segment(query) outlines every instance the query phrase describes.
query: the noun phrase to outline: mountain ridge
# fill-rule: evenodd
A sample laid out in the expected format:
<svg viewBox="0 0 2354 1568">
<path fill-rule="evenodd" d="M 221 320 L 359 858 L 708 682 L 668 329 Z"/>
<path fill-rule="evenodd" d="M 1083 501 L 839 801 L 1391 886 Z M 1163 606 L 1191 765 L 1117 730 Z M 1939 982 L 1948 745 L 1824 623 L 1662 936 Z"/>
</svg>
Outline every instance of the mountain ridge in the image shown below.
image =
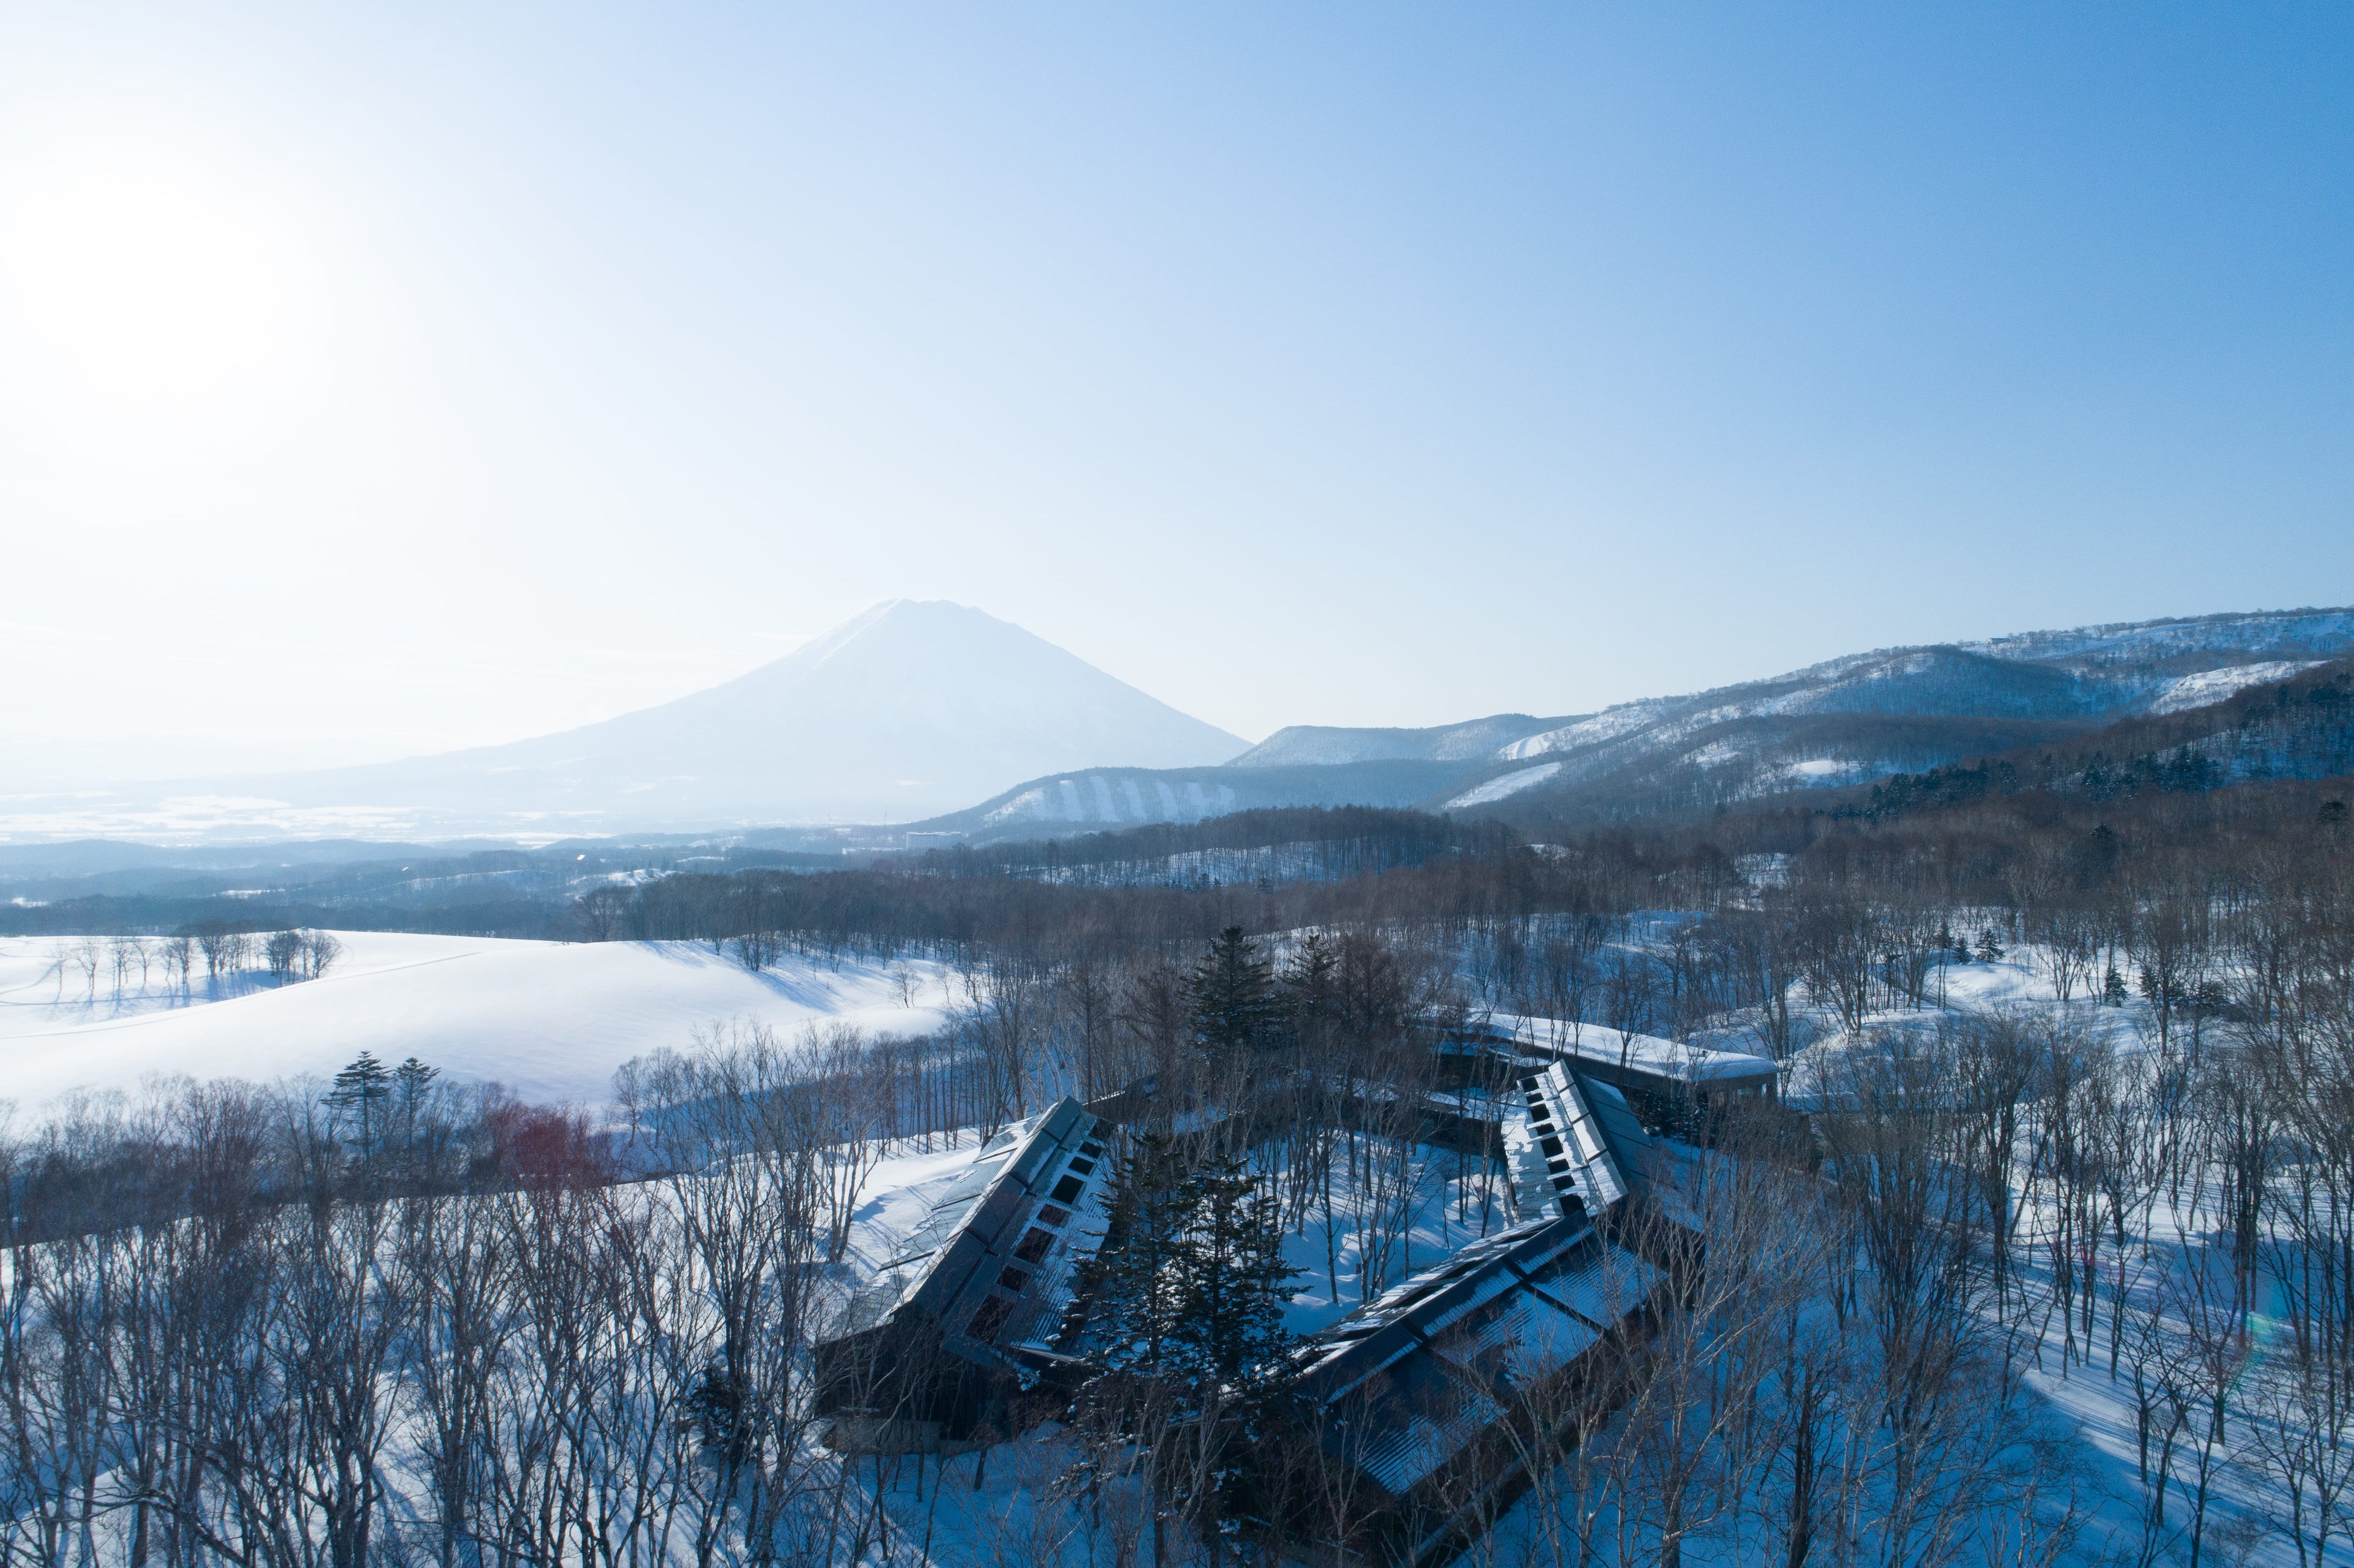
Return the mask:
<svg viewBox="0 0 2354 1568">
<path fill-rule="evenodd" d="M 2026 747 L 2056 744 L 2120 716 L 2214 704 L 2248 686 L 2294 675 L 2354 646 L 2354 609 L 2230 612 L 2019 633 L 1963 642 L 1903 646 L 1840 656 L 1772 677 L 1679 695 L 1642 699 L 1558 721 L 1510 713 L 1420 729 L 1290 726 L 1220 768 L 1158 776 L 1145 768 L 1077 770 L 1034 779 L 980 805 L 914 826 L 984 842 L 1204 818 L 1206 803 L 1181 791 L 1205 789 L 1227 810 L 1344 804 L 1541 817 L 1578 824 L 1722 806 L 1787 792 L 1832 789 Z M 1409 794 L 1417 778 L 1428 781 L 1426 794 Z"/>
<path fill-rule="evenodd" d="M 1719 806 L 1791 790 L 1838 788 L 2061 738 L 2112 719 L 2221 702 L 2247 686 L 2285 678 L 2354 650 L 2354 609 L 2231 612 L 2020 633 L 1973 641 L 1884 649 L 1840 657 L 1760 681 L 1616 705 L 1574 724 L 1512 741 L 1458 791 L 1424 801 L 1426 809 L 1548 810 L 1567 821 L 1606 821 L 1656 810 Z"/>
</svg>

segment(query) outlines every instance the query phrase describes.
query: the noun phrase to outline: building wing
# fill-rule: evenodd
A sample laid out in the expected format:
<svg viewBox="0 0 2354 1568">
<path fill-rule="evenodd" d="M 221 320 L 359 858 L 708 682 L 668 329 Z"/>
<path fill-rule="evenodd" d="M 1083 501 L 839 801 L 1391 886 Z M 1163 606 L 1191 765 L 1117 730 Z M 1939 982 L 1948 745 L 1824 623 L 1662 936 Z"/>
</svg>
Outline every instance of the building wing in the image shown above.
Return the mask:
<svg viewBox="0 0 2354 1568">
<path fill-rule="evenodd" d="M 1104 1240 L 1112 1183 L 1108 1123 L 1066 1097 L 1045 1111 L 1005 1128 L 986 1143 L 969 1168 L 939 1198 L 875 1279 L 851 1300 L 827 1340 L 833 1344 L 917 1322 L 936 1328 L 941 1351 L 983 1367 L 1033 1369 L 1054 1351 L 1072 1300 L 1076 1275 Z"/>
</svg>

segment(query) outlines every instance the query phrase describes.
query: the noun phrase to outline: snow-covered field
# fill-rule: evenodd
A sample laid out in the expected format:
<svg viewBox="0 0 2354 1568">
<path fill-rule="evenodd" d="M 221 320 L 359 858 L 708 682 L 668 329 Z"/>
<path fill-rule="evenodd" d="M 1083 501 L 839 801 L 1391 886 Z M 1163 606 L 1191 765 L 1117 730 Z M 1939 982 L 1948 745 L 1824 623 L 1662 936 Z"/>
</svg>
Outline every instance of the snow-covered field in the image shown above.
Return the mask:
<svg viewBox="0 0 2354 1568">
<path fill-rule="evenodd" d="M 143 980 L 135 966 L 119 997 L 108 960 L 92 981 L 73 958 L 80 938 L 0 938 L 0 1096 L 30 1110 L 75 1087 L 131 1089 L 150 1074 L 265 1081 L 332 1073 L 365 1049 L 391 1063 L 414 1055 L 461 1080 L 498 1081 L 530 1100 L 603 1105 L 618 1065 L 662 1046 L 686 1047 L 696 1027 L 738 1021 L 791 1031 L 821 1020 L 842 1020 L 877 1033 L 923 1034 L 940 1027 L 949 996 L 938 966 L 816 961 L 789 956 L 758 974 L 698 943 L 565 943 L 408 934 L 337 932 L 345 951 L 324 975 L 278 989 L 256 975 L 208 986 L 200 962 L 186 993 L 155 965 Z"/>
</svg>

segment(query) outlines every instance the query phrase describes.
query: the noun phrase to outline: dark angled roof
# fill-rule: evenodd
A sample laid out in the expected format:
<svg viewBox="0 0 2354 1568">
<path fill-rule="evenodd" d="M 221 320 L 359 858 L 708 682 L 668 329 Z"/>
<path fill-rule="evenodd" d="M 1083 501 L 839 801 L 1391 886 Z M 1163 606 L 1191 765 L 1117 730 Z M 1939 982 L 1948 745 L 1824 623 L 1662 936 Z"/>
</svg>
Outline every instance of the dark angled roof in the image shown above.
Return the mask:
<svg viewBox="0 0 2354 1568">
<path fill-rule="evenodd" d="M 1103 1241 L 1114 1171 L 1108 1144 L 1111 1125 L 1066 1097 L 1047 1110 L 1002 1131 L 986 1144 L 865 1288 L 854 1297 L 826 1339 L 831 1343 L 917 1317 L 938 1325 L 942 1350 L 985 1366 L 1019 1368 L 1052 1350 L 1071 1301 L 1074 1274 Z"/>
<path fill-rule="evenodd" d="M 1461 1249 L 1438 1266 L 1416 1276 L 1311 1340 L 1299 1353 L 1296 1388 L 1324 1411 L 1319 1432 L 1325 1450 L 1356 1467 L 1393 1497 L 1404 1496 L 1504 1415 L 1516 1394 L 1559 1376 L 1655 1295 L 1662 1277 L 1657 1267 L 1605 1237 L 1583 1218 L 1556 1217 L 1524 1223 Z"/>
<path fill-rule="evenodd" d="M 1636 1202 L 1691 1228 L 1692 1223 L 1660 1176 L 1671 1162 L 1667 1149 L 1648 1137 L 1619 1091 L 1554 1061 L 1520 1074 L 1501 1129 L 1519 1223 L 1466 1246 L 1311 1339 L 1297 1354 L 1294 1388 L 1316 1409 L 1318 1443 L 1392 1499 L 1407 1560 L 1455 1528 L 1451 1487 L 1432 1478 L 1458 1460 L 1477 1472 L 1496 1463 L 1482 1438 L 1533 1392 L 1590 1369 L 1610 1377 L 1616 1370 L 1593 1359 L 1655 1304 L 1667 1278 L 1658 1263 L 1622 1244 L 1624 1210 Z"/>
</svg>

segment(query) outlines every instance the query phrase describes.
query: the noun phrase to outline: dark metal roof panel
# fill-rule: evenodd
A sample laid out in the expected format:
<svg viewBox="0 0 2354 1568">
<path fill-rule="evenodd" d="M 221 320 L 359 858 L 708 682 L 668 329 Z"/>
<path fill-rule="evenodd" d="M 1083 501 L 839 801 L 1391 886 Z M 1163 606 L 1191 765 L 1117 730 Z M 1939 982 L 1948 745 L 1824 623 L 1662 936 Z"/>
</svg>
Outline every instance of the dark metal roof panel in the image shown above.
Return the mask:
<svg viewBox="0 0 2354 1568">
<path fill-rule="evenodd" d="M 1522 1390 L 1558 1375 L 1597 1347 L 1607 1333 L 1655 1298 L 1663 1277 L 1658 1268 L 1606 1238 L 1584 1218 L 1557 1217 L 1525 1223 L 1461 1250 L 1318 1335 L 1300 1353 L 1298 1389 L 1326 1411 L 1323 1444 L 1328 1451 L 1354 1464 L 1393 1496 L 1406 1492 L 1466 1447 Z"/>
<path fill-rule="evenodd" d="M 1082 1148 L 1111 1128 L 1067 1097 L 1044 1112 L 1007 1128 L 985 1145 L 970 1168 L 942 1194 L 892 1261 L 846 1308 L 831 1338 L 868 1330 L 914 1308 L 938 1320 L 945 1349 L 966 1359 L 1003 1365 L 1001 1345 L 1050 1341 L 1067 1305 L 1076 1269 L 1104 1239 L 1113 1173 L 1108 1148 L 1087 1157 Z M 1029 1258 L 1016 1254 L 1033 1230 L 1043 1232 L 1046 1244 Z"/>
</svg>

